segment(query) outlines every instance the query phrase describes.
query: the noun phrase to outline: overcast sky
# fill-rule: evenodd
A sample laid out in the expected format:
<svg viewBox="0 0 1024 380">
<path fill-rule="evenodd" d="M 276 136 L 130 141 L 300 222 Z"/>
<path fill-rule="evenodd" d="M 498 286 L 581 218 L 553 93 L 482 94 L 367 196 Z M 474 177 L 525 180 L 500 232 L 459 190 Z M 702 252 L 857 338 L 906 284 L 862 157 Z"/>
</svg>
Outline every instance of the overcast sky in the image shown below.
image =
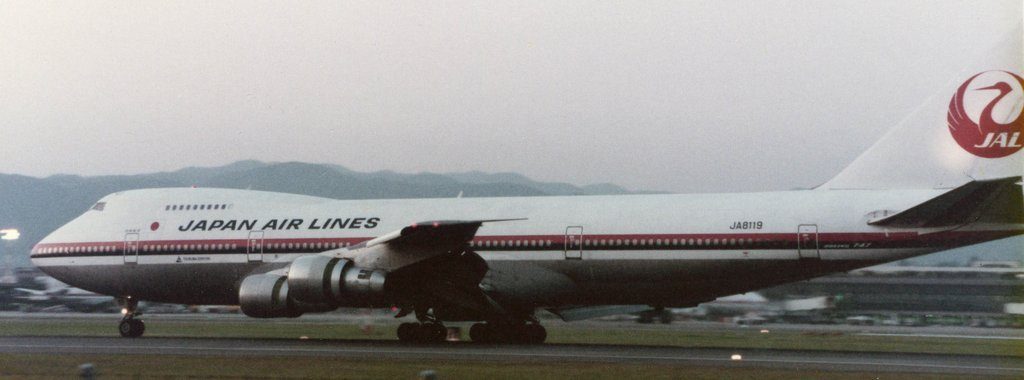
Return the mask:
<svg viewBox="0 0 1024 380">
<path fill-rule="evenodd" d="M 987 2 L 885 1 L 540 2 L 255 2 L 163 3 L 154 1 L 82 2 L 0 1 L 0 172 L 41 176 L 62 173 L 90 175 L 136 173 L 225 164 L 243 159 L 332 163 L 363 171 L 515 171 L 537 179 L 580 183 L 611 182 L 635 189 L 680 191 L 750 191 L 813 186 L 828 180 L 942 84 L 951 80 L 965 61 L 1022 23 L 1021 0 Z"/>
</svg>

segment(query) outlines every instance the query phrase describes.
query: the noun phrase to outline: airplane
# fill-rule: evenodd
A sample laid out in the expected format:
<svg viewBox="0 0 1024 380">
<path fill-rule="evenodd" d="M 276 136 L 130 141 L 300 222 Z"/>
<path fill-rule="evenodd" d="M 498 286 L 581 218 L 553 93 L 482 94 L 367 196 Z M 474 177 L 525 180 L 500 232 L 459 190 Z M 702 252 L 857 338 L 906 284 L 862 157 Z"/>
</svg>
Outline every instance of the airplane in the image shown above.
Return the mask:
<svg viewBox="0 0 1024 380">
<path fill-rule="evenodd" d="M 1024 234 L 1024 194 L 1021 189 L 1023 116 L 1019 107 L 1024 80 L 1009 70 L 1020 69 L 1019 50 L 995 64 L 955 79 L 939 99 L 902 122 L 832 180 L 813 189 L 754 193 L 428 199 L 342 200 L 236 189 L 184 188 L 128 190 L 104 196 L 92 208 L 44 238 L 31 251 L 32 262 L 47 274 L 80 288 L 119 298 L 126 310 L 118 328 L 123 337 L 139 337 L 146 330 L 136 308 L 139 300 L 184 304 L 239 305 L 244 314 L 257 318 L 289 318 L 346 307 L 395 307 L 397 318 L 412 314 L 418 322 L 400 324 L 397 334 L 401 342 L 443 342 L 446 322 L 473 322 L 469 335 L 474 342 L 540 344 L 548 335 L 535 314 L 543 308 L 566 320 L 578 320 L 630 309 L 693 307 L 720 297 L 993 240 Z"/>
<path fill-rule="evenodd" d="M 742 324 L 749 322 L 766 322 L 770 319 L 781 319 L 786 313 L 795 312 L 804 313 L 816 310 L 827 310 L 835 307 L 835 299 L 830 296 L 817 296 L 797 299 L 771 300 L 756 292 L 751 292 L 727 296 L 689 308 L 670 310 L 674 314 L 692 318 L 711 320 L 720 320 L 733 317 L 735 323 Z"/>
<path fill-rule="evenodd" d="M 45 289 L 13 288 L 13 301 L 18 303 L 29 304 L 40 307 L 48 308 L 58 306 L 74 311 L 87 312 L 114 310 L 116 305 L 112 297 L 95 293 L 72 287 L 55 279 L 40 275 L 36 280 L 44 285 Z"/>
<path fill-rule="evenodd" d="M 721 297 L 709 302 L 703 303 L 694 308 L 683 309 L 679 310 L 680 314 L 706 318 L 707 319 L 721 319 L 729 317 L 738 317 L 752 315 L 774 315 L 781 314 L 784 309 L 782 300 L 773 302 L 756 292 L 749 292 L 747 293 L 739 294 Z"/>
</svg>

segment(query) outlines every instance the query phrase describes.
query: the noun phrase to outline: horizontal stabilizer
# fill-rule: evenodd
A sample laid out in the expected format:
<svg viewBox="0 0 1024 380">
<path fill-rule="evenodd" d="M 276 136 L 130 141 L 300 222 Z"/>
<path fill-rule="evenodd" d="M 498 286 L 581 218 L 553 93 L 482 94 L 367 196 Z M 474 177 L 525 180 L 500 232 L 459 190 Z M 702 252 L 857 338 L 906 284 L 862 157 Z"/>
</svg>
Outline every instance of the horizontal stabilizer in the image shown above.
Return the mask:
<svg viewBox="0 0 1024 380">
<path fill-rule="evenodd" d="M 1024 195 L 1020 184 L 1021 176 L 986 180 L 979 180 L 970 182 L 901 212 L 869 221 L 868 224 L 878 226 L 913 228 L 956 226 L 977 222 L 1020 224 L 1024 222 Z"/>
</svg>

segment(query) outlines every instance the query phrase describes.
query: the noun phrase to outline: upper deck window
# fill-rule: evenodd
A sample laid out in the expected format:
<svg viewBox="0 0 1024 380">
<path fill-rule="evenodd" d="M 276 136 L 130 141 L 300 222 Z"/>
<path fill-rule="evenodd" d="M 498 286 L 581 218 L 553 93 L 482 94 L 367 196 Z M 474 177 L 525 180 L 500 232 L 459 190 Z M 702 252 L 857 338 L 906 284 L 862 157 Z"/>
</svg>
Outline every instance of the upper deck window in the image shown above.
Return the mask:
<svg viewBox="0 0 1024 380">
<path fill-rule="evenodd" d="M 92 206 L 91 210 L 102 211 L 104 210 L 106 202 L 98 202 Z"/>
<path fill-rule="evenodd" d="M 190 204 L 186 205 L 165 205 L 165 211 L 180 211 L 205 210 L 225 210 L 231 207 L 231 204 Z M 96 205 L 100 207 L 99 210 L 102 210 L 102 206 L 99 204 Z"/>
</svg>

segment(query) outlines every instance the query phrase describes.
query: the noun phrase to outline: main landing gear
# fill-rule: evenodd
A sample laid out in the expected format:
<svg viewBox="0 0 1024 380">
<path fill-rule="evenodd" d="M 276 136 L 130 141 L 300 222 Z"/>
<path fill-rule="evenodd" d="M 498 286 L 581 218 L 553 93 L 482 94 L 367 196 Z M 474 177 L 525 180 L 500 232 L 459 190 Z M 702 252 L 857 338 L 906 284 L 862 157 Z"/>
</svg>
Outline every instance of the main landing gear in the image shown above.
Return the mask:
<svg viewBox="0 0 1024 380">
<path fill-rule="evenodd" d="M 470 330 L 470 337 L 474 342 L 483 343 L 504 343 L 527 344 L 541 344 L 546 340 L 547 334 L 546 329 L 538 323 L 534 322 L 511 323 L 489 322 L 487 323 L 477 323 L 473 324 Z"/>
<path fill-rule="evenodd" d="M 482 343 L 542 344 L 547 336 L 546 328 L 536 323 L 521 323 L 517 324 L 501 323 L 474 323 L 470 329 L 469 334 L 473 342 Z M 414 343 L 437 343 L 446 341 L 447 329 L 442 323 L 435 321 L 428 321 L 423 323 L 403 323 L 398 326 L 397 334 L 400 341 Z"/>
<path fill-rule="evenodd" d="M 122 312 L 124 315 L 119 325 L 119 332 L 122 337 L 131 338 L 136 338 L 142 336 L 145 330 L 145 325 L 143 321 L 135 318 L 142 315 L 142 313 L 137 311 L 138 301 L 131 298 L 124 298 L 117 301 L 123 306 Z"/>
<path fill-rule="evenodd" d="M 398 316 L 404 315 L 414 310 L 418 323 L 404 323 L 400 324 L 397 330 L 397 334 L 400 341 L 404 342 L 423 343 L 429 343 L 444 342 L 447 337 L 447 328 L 427 309 L 422 307 L 418 307 L 412 310 L 407 310 Z"/>
<path fill-rule="evenodd" d="M 404 342 L 427 343 L 444 342 L 447 336 L 447 328 L 439 322 L 427 322 L 425 323 L 403 323 L 399 325 L 397 332 L 399 340 Z"/>
<path fill-rule="evenodd" d="M 482 343 L 542 344 L 546 339 L 547 335 L 546 330 L 533 315 L 527 315 L 516 318 L 472 324 L 469 334 L 473 342 Z M 402 310 L 396 317 L 400 317 L 410 314 L 414 310 L 418 323 L 401 323 L 396 331 L 400 341 L 414 343 L 435 343 L 444 342 L 447 337 L 447 329 L 439 319 L 431 313 L 429 308 L 417 307 Z"/>
</svg>

